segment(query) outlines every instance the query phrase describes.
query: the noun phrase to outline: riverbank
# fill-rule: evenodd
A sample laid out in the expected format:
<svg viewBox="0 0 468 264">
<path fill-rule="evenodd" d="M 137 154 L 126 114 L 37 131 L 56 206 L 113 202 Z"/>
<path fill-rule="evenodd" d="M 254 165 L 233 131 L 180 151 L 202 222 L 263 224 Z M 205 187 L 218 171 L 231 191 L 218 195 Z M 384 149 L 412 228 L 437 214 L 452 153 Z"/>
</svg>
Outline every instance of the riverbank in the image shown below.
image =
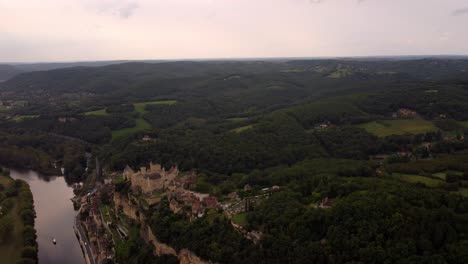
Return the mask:
<svg viewBox="0 0 468 264">
<path fill-rule="evenodd" d="M 85 263 L 79 242 L 73 229 L 74 219 L 76 212 L 70 199 L 74 196 L 72 187 L 68 185 L 63 176 L 49 176 L 45 177 L 34 171 L 12 170 L 10 174 L 11 178 L 24 181 L 29 184 L 34 200 L 34 204 L 36 212 L 35 227 L 37 231 L 38 255 L 39 264 L 60 264 L 64 263 L 73 264 L 81 264 Z M 52 243 L 55 238 L 56 244 Z"/>
<path fill-rule="evenodd" d="M 0 255 L 3 263 L 37 263 L 37 252 L 36 231 L 34 227 L 36 214 L 35 213 L 33 196 L 29 186 L 25 181 L 12 179 L 9 175 L 9 170 L 0 167 Z"/>
</svg>

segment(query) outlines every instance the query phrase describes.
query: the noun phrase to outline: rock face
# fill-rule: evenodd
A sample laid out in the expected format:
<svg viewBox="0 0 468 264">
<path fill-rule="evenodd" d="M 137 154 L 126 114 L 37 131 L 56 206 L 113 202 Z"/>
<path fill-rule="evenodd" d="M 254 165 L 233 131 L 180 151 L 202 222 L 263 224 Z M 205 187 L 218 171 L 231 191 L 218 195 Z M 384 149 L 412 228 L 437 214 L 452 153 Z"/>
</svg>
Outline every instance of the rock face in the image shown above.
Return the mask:
<svg viewBox="0 0 468 264">
<path fill-rule="evenodd" d="M 152 231 L 150 226 L 146 222 L 144 218 L 144 214 L 140 214 L 138 211 L 139 206 L 136 200 L 120 194 L 114 191 L 114 205 L 117 210 L 121 209 L 124 214 L 130 218 L 141 224 L 140 235 L 148 244 L 152 246 L 154 254 L 159 256 L 164 255 L 169 255 L 178 257 L 180 263 L 187 264 L 212 264 L 212 262 L 206 262 L 187 249 L 183 249 L 178 252 L 173 247 L 158 240 Z M 158 164 L 151 163 L 149 169 L 142 167 L 139 172 L 134 172 L 128 165 L 123 174 L 125 178 L 131 181 L 132 189 L 140 191 L 148 197 L 155 191 L 160 191 L 171 186 L 175 187 L 186 184 L 190 184 L 196 177 L 192 175 L 187 176 L 182 178 L 182 182 L 176 179 L 179 173 L 176 166 L 167 171 Z M 156 203 L 160 201 L 160 198 L 153 198 L 149 197 L 150 201 Z"/>
<path fill-rule="evenodd" d="M 186 249 L 181 249 L 178 256 L 179 260 L 179 263 L 182 264 L 204 264 L 213 263 L 211 262 L 207 262 L 202 260 L 197 256 L 190 251 Z"/>
<path fill-rule="evenodd" d="M 154 251 L 155 255 L 161 256 L 162 255 L 168 255 L 177 256 L 177 253 L 175 249 L 166 244 L 159 241 L 153 233 L 150 227 L 148 226 L 144 226 L 142 232 L 143 237 L 145 241 L 146 241 L 154 247 Z"/>
<path fill-rule="evenodd" d="M 159 241 L 154 234 L 149 226 L 143 224 L 142 235 L 144 240 L 148 243 L 153 246 L 154 254 L 158 256 L 165 255 L 169 255 L 178 257 L 179 263 L 184 264 L 210 264 L 213 262 L 207 262 L 203 260 L 187 249 L 183 249 L 178 252 L 175 249 L 168 245 Z"/>
<path fill-rule="evenodd" d="M 139 216 L 138 210 L 132 205 L 130 203 L 127 198 L 123 196 L 116 192 L 114 192 L 114 203 L 115 207 L 117 210 L 122 209 L 123 213 L 130 218 L 137 221 L 139 220 L 138 214 Z"/>
</svg>

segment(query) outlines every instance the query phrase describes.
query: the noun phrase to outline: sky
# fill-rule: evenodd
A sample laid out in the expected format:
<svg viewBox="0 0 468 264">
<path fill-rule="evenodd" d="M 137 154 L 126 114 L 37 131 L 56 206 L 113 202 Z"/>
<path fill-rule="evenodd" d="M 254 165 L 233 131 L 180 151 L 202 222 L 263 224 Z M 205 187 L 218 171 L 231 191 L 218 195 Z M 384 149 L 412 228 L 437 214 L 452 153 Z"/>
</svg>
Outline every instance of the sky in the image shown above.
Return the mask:
<svg viewBox="0 0 468 264">
<path fill-rule="evenodd" d="M 0 0 L 0 62 L 30 62 L 63 61 L 173 59 L 212 58 L 370 56 L 415 55 L 468 55 L 468 0 Z"/>
</svg>

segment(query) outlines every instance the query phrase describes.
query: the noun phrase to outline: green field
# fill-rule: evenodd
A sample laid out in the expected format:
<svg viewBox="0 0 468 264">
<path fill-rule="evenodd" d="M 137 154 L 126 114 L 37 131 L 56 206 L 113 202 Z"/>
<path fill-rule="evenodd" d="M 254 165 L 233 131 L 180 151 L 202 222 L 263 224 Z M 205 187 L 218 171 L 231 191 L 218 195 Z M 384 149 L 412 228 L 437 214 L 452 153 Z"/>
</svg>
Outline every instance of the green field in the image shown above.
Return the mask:
<svg viewBox="0 0 468 264">
<path fill-rule="evenodd" d="M 232 218 L 232 222 L 236 224 L 241 226 L 245 226 L 247 223 L 247 214 L 245 213 L 238 213 L 240 214 L 233 215 Z"/>
<path fill-rule="evenodd" d="M 460 191 L 461 195 L 465 197 L 468 197 L 468 188 L 462 188 Z"/>
<path fill-rule="evenodd" d="M 157 101 L 134 103 L 135 111 L 141 114 L 147 113 L 146 112 L 145 107 L 149 105 L 172 105 L 177 103 L 177 101 L 175 100 L 167 100 L 163 101 Z"/>
<path fill-rule="evenodd" d="M 27 119 L 36 118 L 40 116 L 38 115 L 24 115 L 22 116 L 17 116 L 12 119 L 12 120 L 16 122 L 20 122 L 25 120 Z"/>
<path fill-rule="evenodd" d="M 446 178 L 447 174 L 451 173 L 461 176 L 463 175 L 463 172 L 457 171 L 443 171 L 445 172 L 441 172 L 437 173 L 431 175 L 435 177 L 436 177 L 444 181 L 446 180 Z"/>
<path fill-rule="evenodd" d="M 147 121 L 142 118 L 139 118 L 135 120 L 136 124 L 136 126 L 131 128 L 126 128 L 112 131 L 112 139 L 113 139 L 125 136 L 144 130 L 149 129 L 152 127 Z"/>
<path fill-rule="evenodd" d="M 173 100 L 168 100 L 164 101 L 156 101 L 146 102 L 134 103 L 134 107 L 135 107 L 134 113 L 138 113 L 139 117 L 135 120 L 136 124 L 136 126 L 131 128 L 126 128 L 112 131 L 112 139 L 118 138 L 130 135 L 134 133 L 152 128 L 151 124 L 150 124 L 145 120 L 142 118 L 143 114 L 147 113 L 148 112 L 144 109 L 148 105 L 172 105 L 177 103 L 177 101 Z"/>
<path fill-rule="evenodd" d="M 351 75 L 354 73 L 351 70 L 347 69 L 338 69 L 334 72 L 332 73 L 327 77 L 332 78 L 343 78 Z"/>
<path fill-rule="evenodd" d="M 459 122 L 461 126 L 462 125 L 465 129 L 466 127 L 468 130 L 468 121 L 462 121 L 464 122 Z"/>
<path fill-rule="evenodd" d="M 253 125 L 248 125 L 240 127 L 239 127 L 231 130 L 231 131 L 236 133 L 240 133 L 253 128 Z"/>
<path fill-rule="evenodd" d="M 249 118 L 230 118 L 226 120 L 229 120 L 227 121 L 236 122 L 241 122 L 246 120 Z"/>
<path fill-rule="evenodd" d="M 375 121 L 359 125 L 357 126 L 364 129 L 371 133 L 376 135 L 380 137 L 384 137 L 392 135 L 414 134 L 430 132 L 439 130 L 430 122 L 422 119 L 403 119 L 399 120 L 393 120 Z"/>
<path fill-rule="evenodd" d="M 394 173 L 393 175 L 401 180 L 405 182 L 412 183 L 422 183 L 428 187 L 437 187 L 442 184 L 443 184 L 443 181 L 418 175 L 406 174 Z"/>
<path fill-rule="evenodd" d="M 105 109 L 100 109 L 102 110 L 98 110 L 86 112 L 83 114 L 87 115 L 91 115 L 102 116 L 108 115 L 108 114 Z"/>
<path fill-rule="evenodd" d="M 433 176 L 438 178 L 444 181 L 446 180 L 447 173 L 443 172 L 438 173 L 432 174 Z"/>
</svg>

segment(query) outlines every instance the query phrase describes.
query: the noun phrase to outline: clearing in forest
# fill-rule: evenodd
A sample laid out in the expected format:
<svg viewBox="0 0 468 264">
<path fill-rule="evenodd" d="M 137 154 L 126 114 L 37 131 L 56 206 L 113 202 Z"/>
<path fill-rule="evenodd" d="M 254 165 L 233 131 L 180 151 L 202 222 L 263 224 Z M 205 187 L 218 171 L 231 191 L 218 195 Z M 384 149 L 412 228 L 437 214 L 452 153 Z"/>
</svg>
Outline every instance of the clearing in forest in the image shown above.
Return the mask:
<svg viewBox="0 0 468 264">
<path fill-rule="evenodd" d="M 89 116 L 93 115 L 98 116 L 102 116 L 109 115 L 106 111 L 106 109 L 100 109 L 102 110 L 98 110 L 86 112 L 85 111 L 84 115 L 88 115 Z"/>
<path fill-rule="evenodd" d="M 439 130 L 430 122 L 423 119 L 402 119 L 398 120 L 389 120 L 375 121 L 359 125 L 357 126 L 363 128 L 369 132 L 376 135 L 380 137 L 384 137 L 392 135 L 415 134 L 435 131 Z"/>
<path fill-rule="evenodd" d="M 421 183 L 428 187 L 438 187 L 438 186 L 443 184 L 445 182 L 443 181 L 438 179 L 426 177 L 418 175 L 408 174 L 394 173 L 393 175 L 399 179 L 405 182 L 412 183 Z"/>
<path fill-rule="evenodd" d="M 143 118 L 143 114 L 148 113 L 145 109 L 146 106 L 151 105 L 172 105 L 177 103 L 177 101 L 173 100 L 166 100 L 164 101 L 156 101 L 144 102 L 134 103 L 134 109 L 135 107 L 134 113 L 138 113 L 138 118 L 135 119 L 136 125 L 136 126 L 130 128 L 126 128 L 112 131 L 112 139 L 118 138 L 133 134 L 134 133 L 152 128 L 151 124 L 149 123 L 144 119 Z"/>
</svg>

